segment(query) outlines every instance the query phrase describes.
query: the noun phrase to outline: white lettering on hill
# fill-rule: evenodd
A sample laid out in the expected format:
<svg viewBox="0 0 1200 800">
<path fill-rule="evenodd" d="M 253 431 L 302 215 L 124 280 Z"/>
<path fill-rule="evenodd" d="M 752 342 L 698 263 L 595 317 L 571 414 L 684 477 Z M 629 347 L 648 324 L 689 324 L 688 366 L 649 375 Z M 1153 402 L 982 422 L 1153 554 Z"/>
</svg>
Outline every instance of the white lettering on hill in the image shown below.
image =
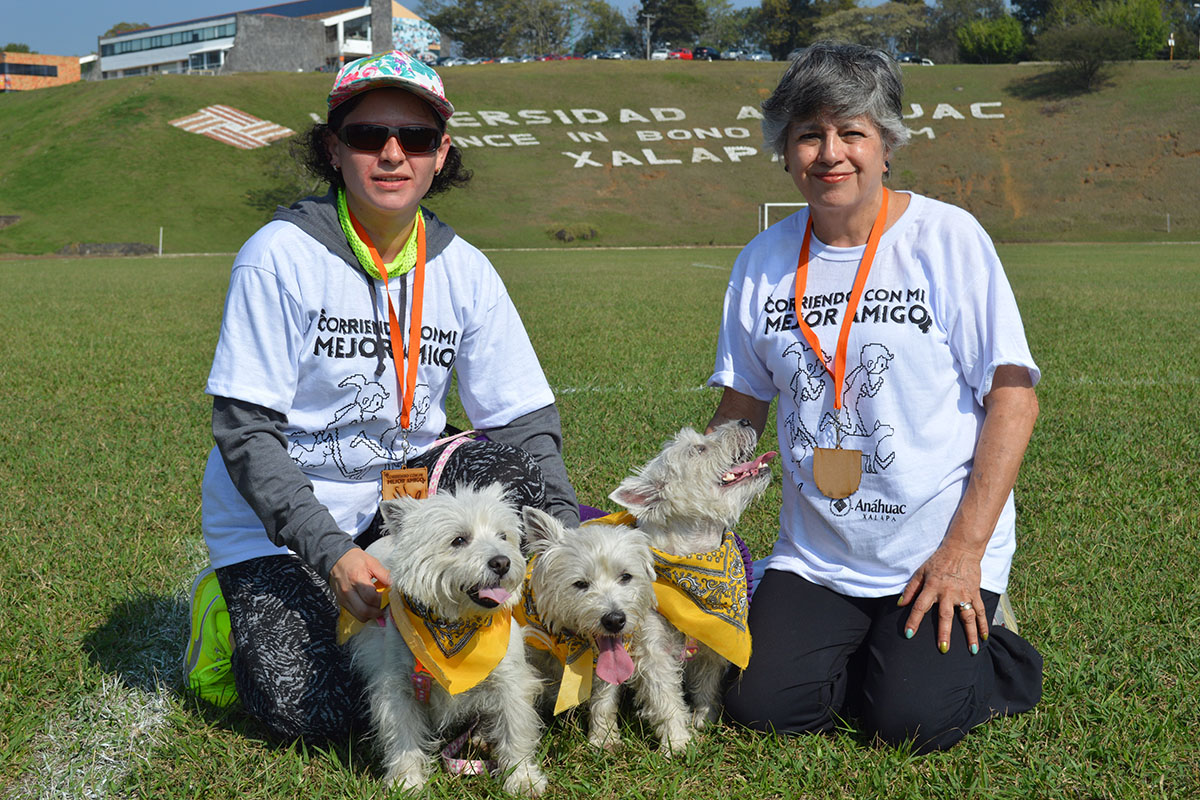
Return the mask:
<svg viewBox="0 0 1200 800">
<path fill-rule="evenodd" d="M 757 145 L 758 125 L 742 122 L 764 118 L 756 106 L 743 105 L 726 121 L 690 120 L 684 108 L 672 107 L 601 109 L 591 107 L 505 110 L 495 109 L 458 110 L 448 122 L 454 144 L 462 148 L 487 148 L 508 149 L 560 145 L 553 140 L 565 137 L 566 143 L 589 146 L 593 149 L 561 150 L 559 154 L 572 161 L 572 168 L 655 167 L 705 163 L 743 163 L 761 155 L 777 162 L 778 155 Z M 974 120 L 1005 120 L 1001 101 L 985 101 L 966 104 L 967 114 L 960 110 L 963 104 L 935 103 L 927 118 L 926 105 L 911 102 L 902 118 L 907 121 L 927 120 L 949 125 L 970 124 Z M 934 140 L 938 137 L 932 124 L 909 128 L 909 136 Z M 543 125 L 538 133 L 521 130 Z M 594 149 L 599 144 L 610 149 Z"/>
</svg>

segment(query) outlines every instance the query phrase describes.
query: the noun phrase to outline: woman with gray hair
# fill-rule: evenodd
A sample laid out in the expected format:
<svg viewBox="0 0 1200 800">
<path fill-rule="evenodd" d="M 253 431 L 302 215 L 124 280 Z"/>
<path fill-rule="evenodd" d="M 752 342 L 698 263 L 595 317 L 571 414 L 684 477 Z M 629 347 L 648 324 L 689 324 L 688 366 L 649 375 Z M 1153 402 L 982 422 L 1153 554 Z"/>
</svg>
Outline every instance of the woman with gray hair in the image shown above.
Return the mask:
<svg viewBox="0 0 1200 800">
<path fill-rule="evenodd" d="M 929 198 L 884 187 L 891 157 L 909 138 L 901 116 L 902 81 L 890 56 L 864 46 L 814 44 L 789 67 L 763 108 L 763 135 L 809 206 L 759 234 L 738 256 L 727 288 L 714 373 L 708 383 L 724 389 L 709 429 L 730 419 L 747 419 L 762 433 L 773 400 L 784 469 L 779 534 L 770 557 L 759 563 L 749 622 L 754 644 L 748 667 L 726 695 L 726 715 L 748 727 L 778 732 L 833 731 L 841 719 L 855 718 L 866 735 L 923 753 L 951 747 L 971 728 L 992 718 L 1027 711 L 1041 698 L 1041 656 L 1012 628 L 996 624 L 995 615 L 1007 585 L 1015 544 L 1013 486 L 1037 416 L 1034 386 L 1041 375 L 1030 353 L 1014 297 L 991 240 L 969 212 Z"/>
</svg>

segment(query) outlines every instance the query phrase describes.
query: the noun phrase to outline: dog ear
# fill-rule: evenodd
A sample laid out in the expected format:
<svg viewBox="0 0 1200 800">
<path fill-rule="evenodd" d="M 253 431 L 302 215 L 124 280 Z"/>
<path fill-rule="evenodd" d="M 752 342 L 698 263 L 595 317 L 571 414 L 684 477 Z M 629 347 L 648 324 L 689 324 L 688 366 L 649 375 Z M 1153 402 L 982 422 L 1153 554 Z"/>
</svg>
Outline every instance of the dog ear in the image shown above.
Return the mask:
<svg viewBox="0 0 1200 800">
<path fill-rule="evenodd" d="M 526 506 L 521 510 L 526 541 L 530 550 L 536 552 L 543 550 L 549 545 L 561 541 L 565 533 L 565 528 L 559 521 L 537 508 Z"/>
<path fill-rule="evenodd" d="M 661 488 L 654 482 L 640 475 L 625 478 L 618 487 L 610 494 L 609 498 L 626 509 L 632 516 L 640 518 L 656 507 L 662 500 Z"/>
<path fill-rule="evenodd" d="M 399 532 L 404 515 L 417 508 L 420 501 L 414 498 L 406 496 L 398 496 L 398 498 L 381 501 L 380 508 L 384 527 L 391 535 Z"/>
<path fill-rule="evenodd" d="M 648 581 L 653 584 L 657 577 L 654 565 L 654 560 L 651 554 L 651 540 L 643 531 L 623 525 L 613 527 L 621 530 L 623 536 L 636 546 L 640 566 Z"/>
</svg>

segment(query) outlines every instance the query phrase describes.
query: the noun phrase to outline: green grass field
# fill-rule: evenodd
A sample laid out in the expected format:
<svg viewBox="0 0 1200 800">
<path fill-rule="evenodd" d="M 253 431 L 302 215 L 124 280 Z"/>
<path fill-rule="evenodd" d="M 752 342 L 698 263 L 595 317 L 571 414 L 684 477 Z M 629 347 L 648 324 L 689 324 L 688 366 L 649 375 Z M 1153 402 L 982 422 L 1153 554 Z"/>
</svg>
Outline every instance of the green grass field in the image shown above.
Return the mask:
<svg viewBox="0 0 1200 800">
<path fill-rule="evenodd" d="M 710 730 L 680 759 L 664 761 L 633 720 L 621 754 L 598 753 L 587 747 L 579 719 L 558 720 L 542 741 L 552 798 L 1133 798 L 1188 798 L 1200 793 L 1200 536 L 1200 320 L 1200 245 L 1012 245 L 1001 247 L 1044 378 L 1038 390 L 1042 413 L 1018 484 L 1019 546 L 1011 589 L 1023 632 L 1045 655 L 1045 696 L 1034 712 L 980 727 L 949 753 L 920 758 L 871 747 L 854 734 L 773 739 L 719 727 Z M 219 323 L 229 260 L 224 257 L 0 261 L 0 294 L 8 306 L 0 321 L 0 530 L 0 796 L 17 797 L 361 798 L 386 796 L 366 741 L 326 751 L 277 746 L 241 714 L 204 709 L 178 691 L 190 580 L 206 560 L 199 525 L 199 482 L 210 439 L 204 384 Z M 682 425 L 704 425 L 717 398 L 702 385 L 711 367 L 719 305 L 735 249 L 491 253 L 525 319 L 562 408 L 569 470 L 583 502 L 602 506 L 618 480 Z M 776 488 L 747 512 L 738 530 L 759 556 L 770 546 L 779 496 Z M 501 797 L 487 779 L 436 777 L 431 797 Z"/>
</svg>

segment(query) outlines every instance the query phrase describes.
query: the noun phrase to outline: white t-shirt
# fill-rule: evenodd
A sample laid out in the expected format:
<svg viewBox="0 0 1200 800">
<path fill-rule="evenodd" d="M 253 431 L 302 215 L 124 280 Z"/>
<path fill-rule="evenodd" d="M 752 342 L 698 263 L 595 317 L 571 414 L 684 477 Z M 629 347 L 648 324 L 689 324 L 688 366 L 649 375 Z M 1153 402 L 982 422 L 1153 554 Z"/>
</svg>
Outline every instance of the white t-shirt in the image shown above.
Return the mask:
<svg viewBox="0 0 1200 800">
<path fill-rule="evenodd" d="M 778 396 L 776 421 L 783 466 L 780 531 L 767 568 L 785 570 L 849 596 L 874 597 L 896 594 L 939 545 L 964 492 L 984 414 L 982 404 L 997 365 L 1025 365 L 1035 384 L 1040 375 L 1029 351 L 1015 299 L 989 237 L 966 210 L 914 194 L 903 216 L 883 234 L 851 332 L 847 351 L 842 409 L 834 414 L 832 378 L 821 365 L 796 323 L 793 282 L 809 211 L 799 211 L 761 233 L 741 252 L 730 275 L 711 386 L 728 387 L 766 402 Z M 832 365 L 841 323 L 864 249 L 827 247 L 813 235 L 803 313 Z M 833 501 L 818 490 L 812 478 L 812 447 L 835 447 L 839 427 L 842 447 L 863 451 L 863 476 L 858 490 L 848 498 Z M 1004 592 L 1015 546 L 1015 513 L 1010 493 L 982 562 L 982 589 Z"/>
<path fill-rule="evenodd" d="M 375 308 L 367 276 L 290 222 L 275 220 L 256 232 L 241 249 L 234 263 L 207 393 L 257 404 L 286 415 L 289 454 L 313 484 L 316 498 L 328 508 L 339 527 L 354 536 L 370 524 L 379 503 L 381 470 L 400 466 L 406 443 L 399 423 L 398 386 L 387 333 L 388 305 L 379 281 Z M 427 450 L 446 425 L 445 402 L 454 372 L 463 409 L 475 428 L 496 428 L 552 403 L 554 398 L 520 319 L 498 274 L 484 255 L 457 236 L 426 267 L 419 366 L 407 440 L 409 458 Z M 219 452 L 212 448 L 203 480 L 202 520 L 213 566 L 222 567 L 256 557 L 289 552 L 270 542 L 258 518 L 230 480 Z M 408 349 L 413 273 L 387 281 Z M 399 308 L 401 280 L 407 282 L 407 311 Z M 384 373 L 377 375 L 379 342 L 384 346 Z"/>
</svg>

